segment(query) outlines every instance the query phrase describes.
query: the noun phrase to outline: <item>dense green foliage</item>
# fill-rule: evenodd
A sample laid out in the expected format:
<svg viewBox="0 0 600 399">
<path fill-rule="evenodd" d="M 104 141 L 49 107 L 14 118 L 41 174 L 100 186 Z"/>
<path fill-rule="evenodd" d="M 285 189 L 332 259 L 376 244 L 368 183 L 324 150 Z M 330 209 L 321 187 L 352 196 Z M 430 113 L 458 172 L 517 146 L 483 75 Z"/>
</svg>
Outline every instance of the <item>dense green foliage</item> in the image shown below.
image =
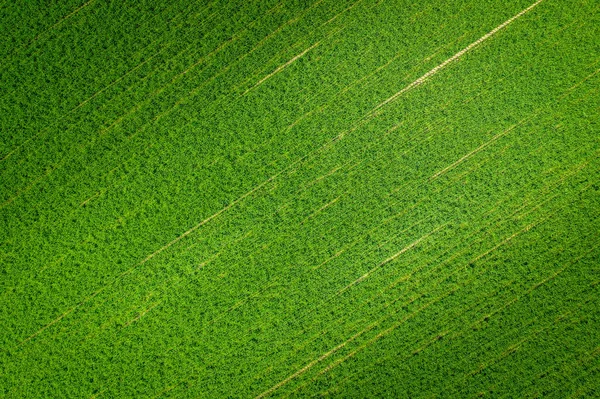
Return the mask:
<svg viewBox="0 0 600 399">
<path fill-rule="evenodd" d="M 0 293 L 0 396 L 9 398 L 298 397 L 596 397 L 600 395 L 600 6 L 596 0 L 545 0 L 475 46 L 467 47 L 531 5 L 532 0 L 490 1 L 458 0 L 423 2 L 399 0 L 239 1 L 158 1 L 68 0 L 51 3 L 19 0 L 0 5 Z"/>
</svg>

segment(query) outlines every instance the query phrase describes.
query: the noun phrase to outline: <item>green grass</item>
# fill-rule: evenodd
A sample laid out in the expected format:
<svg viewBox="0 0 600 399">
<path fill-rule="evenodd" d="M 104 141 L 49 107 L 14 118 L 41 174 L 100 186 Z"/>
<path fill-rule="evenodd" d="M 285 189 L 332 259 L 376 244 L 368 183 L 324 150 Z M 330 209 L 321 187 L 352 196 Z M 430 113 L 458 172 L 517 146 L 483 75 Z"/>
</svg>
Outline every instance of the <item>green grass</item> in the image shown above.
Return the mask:
<svg viewBox="0 0 600 399">
<path fill-rule="evenodd" d="M 0 63 L 0 396 L 9 398 L 298 397 L 420 398 L 443 397 L 597 397 L 600 393 L 600 8 L 595 0 L 544 0 L 492 35 L 483 36 L 532 5 L 532 1 L 481 1 L 411 2 L 402 0 L 298 1 L 125 2 L 77 0 L 48 4 L 19 1 L 2 3 Z"/>
</svg>

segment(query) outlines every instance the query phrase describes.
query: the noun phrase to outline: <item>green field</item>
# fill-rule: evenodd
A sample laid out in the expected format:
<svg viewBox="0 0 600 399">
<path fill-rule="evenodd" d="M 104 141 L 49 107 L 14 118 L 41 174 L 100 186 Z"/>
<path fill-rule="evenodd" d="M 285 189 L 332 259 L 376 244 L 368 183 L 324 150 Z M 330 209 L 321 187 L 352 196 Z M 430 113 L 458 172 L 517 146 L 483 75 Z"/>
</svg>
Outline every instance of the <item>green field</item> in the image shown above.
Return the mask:
<svg viewBox="0 0 600 399">
<path fill-rule="evenodd" d="M 600 2 L 596 0 L 453 0 L 424 2 L 400 0 L 155 1 L 65 0 L 56 2 L 0 0 L 0 398 L 265 398 L 269 397 L 412 398 L 600 398 Z"/>
</svg>

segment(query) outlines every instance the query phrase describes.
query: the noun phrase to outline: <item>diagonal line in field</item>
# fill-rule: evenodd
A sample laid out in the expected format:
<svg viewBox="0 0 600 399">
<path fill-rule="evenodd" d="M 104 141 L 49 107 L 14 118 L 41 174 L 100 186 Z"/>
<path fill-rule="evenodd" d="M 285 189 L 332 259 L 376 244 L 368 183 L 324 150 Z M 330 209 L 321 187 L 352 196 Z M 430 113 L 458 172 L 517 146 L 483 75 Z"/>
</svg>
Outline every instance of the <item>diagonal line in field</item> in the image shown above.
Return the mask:
<svg viewBox="0 0 600 399">
<path fill-rule="evenodd" d="M 544 0 L 539 0 L 534 3 L 495 28 L 477 40 L 455 54 L 414 81 L 409 84 L 393 95 L 376 106 L 368 115 L 371 115 L 380 108 L 393 101 L 406 92 L 420 85 L 437 73 L 453 62 L 457 60 L 467 53 L 492 36 L 506 27 L 517 19 L 530 11 L 542 2 Z"/>
<path fill-rule="evenodd" d="M 255 88 L 259 86 L 267 80 L 281 71 L 290 65 L 303 56 L 308 52 L 320 44 L 320 42 L 316 42 L 316 43 L 306 49 L 285 63 L 276 68 L 274 71 L 264 77 L 253 86 L 245 91 L 242 96 L 246 94 Z"/>
<path fill-rule="evenodd" d="M 288 377 L 277 384 L 255 397 L 255 399 L 260 399 L 269 395 L 285 384 L 304 373 L 314 366 L 315 364 L 319 363 L 338 351 L 374 327 L 376 323 L 372 323 L 372 324 L 368 326 L 337 346 L 331 349 L 319 357 L 320 358 L 315 359 Z"/>
<path fill-rule="evenodd" d="M 392 262 L 398 257 L 404 253 L 410 250 L 427 238 L 438 231 L 446 225 L 439 226 L 432 231 L 419 238 L 410 244 L 401 249 L 400 251 L 381 262 L 376 266 L 369 270 L 364 274 L 338 291 L 335 295 L 340 295 L 349 289 L 358 284 L 367 278 L 372 274 L 388 263 Z"/>
<path fill-rule="evenodd" d="M 478 153 L 487 147 L 492 144 L 500 138 L 506 135 L 520 125 L 525 120 L 512 125 L 503 131 L 497 134 L 487 141 L 479 146 L 448 166 L 432 175 L 429 180 L 434 180 L 443 175 L 449 171 L 453 169 L 474 155 Z"/>
</svg>

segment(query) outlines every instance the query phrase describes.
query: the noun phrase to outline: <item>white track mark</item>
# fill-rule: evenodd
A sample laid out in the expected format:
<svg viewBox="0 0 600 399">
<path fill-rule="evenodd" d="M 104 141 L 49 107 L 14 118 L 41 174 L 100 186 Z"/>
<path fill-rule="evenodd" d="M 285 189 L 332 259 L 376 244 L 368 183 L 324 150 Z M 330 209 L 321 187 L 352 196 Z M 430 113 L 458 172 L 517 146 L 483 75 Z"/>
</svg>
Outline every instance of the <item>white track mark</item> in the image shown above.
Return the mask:
<svg viewBox="0 0 600 399">
<path fill-rule="evenodd" d="M 317 215 L 324 210 L 332 205 L 333 205 L 342 197 L 340 196 L 339 196 L 334 199 L 321 207 L 312 213 L 300 222 L 300 224 L 303 224 Z"/>
<path fill-rule="evenodd" d="M 370 113 L 371 115 L 380 108 L 393 101 L 404 93 L 418 86 L 453 62 L 457 60 L 483 42 L 491 37 L 498 32 L 506 27 L 517 19 L 530 11 L 542 2 L 544 0 L 539 0 L 534 3 L 495 28 L 483 36 L 440 64 L 399 91 L 387 99 L 376 106 Z"/>
<path fill-rule="evenodd" d="M 316 364 L 326 359 L 333 354 L 375 326 L 372 324 L 366 328 L 360 331 L 342 343 L 335 347 L 330 350 L 316 359 L 312 361 L 296 372 L 264 392 L 259 395 L 254 398 L 256 399 L 260 399 L 269 395 L 279 388 L 300 375 L 304 373 Z"/>
<path fill-rule="evenodd" d="M 479 255 L 470 261 L 469 263 L 473 263 L 477 262 L 488 255 L 504 245 L 508 243 L 516 237 L 523 233 L 527 232 L 536 226 L 540 224 L 548 218 L 548 216 L 545 218 L 543 218 L 526 226 L 522 229 L 514 233 L 496 245 L 492 248 Z"/>
<path fill-rule="evenodd" d="M 82 207 L 95 198 L 102 194 L 102 191 L 100 191 L 85 200 L 80 204 L 80 207 Z"/>
<path fill-rule="evenodd" d="M 478 147 L 465 155 L 458 160 L 453 163 L 445 168 L 439 171 L 430 177 L 430 180 L 433 180 L 444 174 L 479 152 L 499 139 L 507 134 L 523 122 L 520 122 L 513 125 L 501 132 L 496 135 L 486 142 L 482 144 Z"/>
<path fill-rule="evenodd" d="M 359 283 L 367 278 L 387 263 L 391 262 L 404 253 L 408 251 L 416 246 L 425 239 L 441 229 L 446 225 L 442 225 L 418 239 L 403 248 L 398 252 L 390 257 L 386 259 L 373 268 L 368 271 L 357 279 L 338 291 L 335 295 L 339 295 L 355 285 Z"/>
<path fill-rule="evenodd" d="M 268 79 L 275 75 L 290 65 L 303 56 L 308 52 L 320 44 L 320 42 L 316 42 L 316 43 L 306 49 L 285 63 L 276 68 L 274 71 L 267 75 L 258 82 L 253 86 L 245 91 L 242 96 L 246 94 L 263 83 Z"/>
<path fill-rule="evenodd" d="M 128 327 L 129 326 L 133 323 L 137 321 L 151 310 L 160 304 L 160 302 L 154 304 L 153 305 L 139 313 L 135 318 L 126 323 L 123 327 L 124 328 Z"/>
</svg>

